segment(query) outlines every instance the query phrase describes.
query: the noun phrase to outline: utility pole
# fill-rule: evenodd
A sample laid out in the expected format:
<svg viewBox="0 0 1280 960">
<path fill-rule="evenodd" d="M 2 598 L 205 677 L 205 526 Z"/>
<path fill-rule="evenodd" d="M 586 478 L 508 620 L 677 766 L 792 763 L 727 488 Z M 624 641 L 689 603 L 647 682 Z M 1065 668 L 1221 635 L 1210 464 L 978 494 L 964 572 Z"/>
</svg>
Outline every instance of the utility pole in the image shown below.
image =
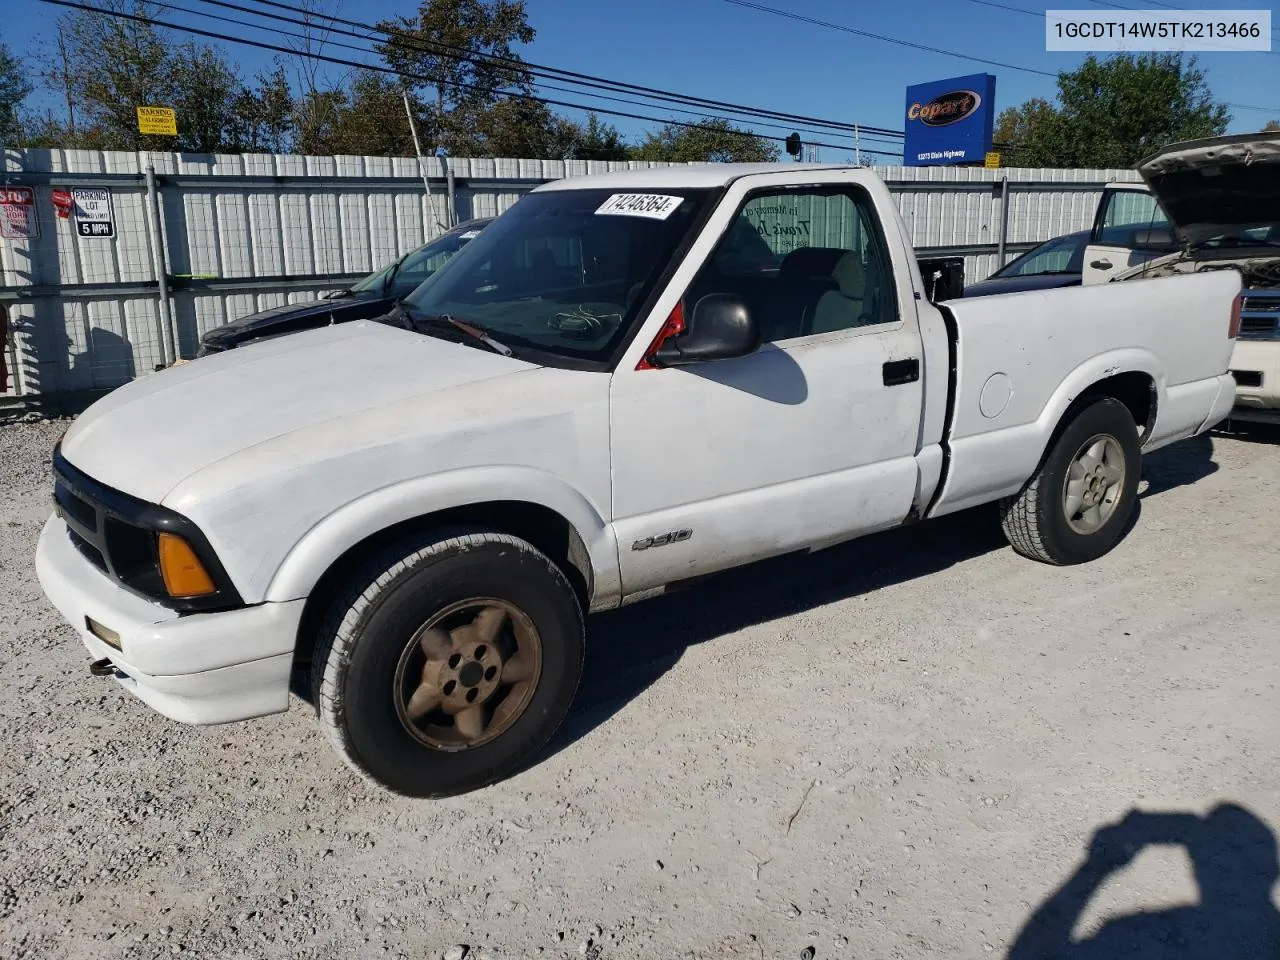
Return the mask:
<svg viewBox="0 0 1280 960">
<path fill-rule="evenodd" d="M 446 229 L 437 219 L 429 183 L 429 178 L 421 148 L 408 96 L 406 89 L 402 93 L 402 99 L 420 172 L 424 186 L 430 218 L 442 231 Z"/>
<path fill-rule="evenodd" d="M 68 130 L 74 140 L 76 131 L 75 114 L 75 103 L 69 76 L 68 59 L 64 32 L 59 27 L 57 41 L 62 68 L 61 77 L 67 109 L 68 123 Z"/>
</svg>

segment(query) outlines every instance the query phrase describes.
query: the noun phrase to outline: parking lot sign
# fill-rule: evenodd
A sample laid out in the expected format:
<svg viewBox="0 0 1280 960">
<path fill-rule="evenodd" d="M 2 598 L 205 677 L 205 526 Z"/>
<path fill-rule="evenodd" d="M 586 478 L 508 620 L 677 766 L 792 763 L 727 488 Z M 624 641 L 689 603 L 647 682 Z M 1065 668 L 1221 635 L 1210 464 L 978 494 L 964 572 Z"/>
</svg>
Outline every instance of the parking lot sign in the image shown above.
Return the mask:
<svg viewBox="0 0 1280 960">
<path fill-rule="evenodd" d="M 113 214 L 109 190 L 96 188 L 77 188 L 72 190 L 74 216 L 78 235 L 87 238 L 111 238 L 115 236 Z"/>
</svg>

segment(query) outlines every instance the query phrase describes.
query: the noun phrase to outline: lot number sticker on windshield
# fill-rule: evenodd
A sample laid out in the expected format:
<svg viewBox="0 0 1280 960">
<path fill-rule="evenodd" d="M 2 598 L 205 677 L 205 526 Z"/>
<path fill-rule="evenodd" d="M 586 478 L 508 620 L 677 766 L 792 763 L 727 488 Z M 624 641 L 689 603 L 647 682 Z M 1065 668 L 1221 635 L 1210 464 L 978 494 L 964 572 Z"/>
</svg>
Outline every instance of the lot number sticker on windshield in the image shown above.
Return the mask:
<svg viewBox="0 0 1280 960">
<path fill-rule="evenodd" d="M 596 211 L 596 215 L 614 215 L 635 216 L 661 220 L 665 220 L 678 209 L 684 198 L 680 197 L 652 194 L 613 194 Z"/>
</svg>

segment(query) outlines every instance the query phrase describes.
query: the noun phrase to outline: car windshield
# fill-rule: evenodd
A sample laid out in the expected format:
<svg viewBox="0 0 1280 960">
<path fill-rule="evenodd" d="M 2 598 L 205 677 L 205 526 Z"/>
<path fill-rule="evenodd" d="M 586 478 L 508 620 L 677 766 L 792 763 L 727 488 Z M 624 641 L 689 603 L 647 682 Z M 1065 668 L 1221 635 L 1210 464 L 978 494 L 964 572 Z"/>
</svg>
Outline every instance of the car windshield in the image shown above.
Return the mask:
<svg viewBox="0 0 1280 960">
<path fill-rule="evenodd" d="M 404 299 L 405 306 L 419 321 L 444 316 L 480 327 L 498 341 L 517 349 L 522 346 L 564 356 L 593 360 L 606 358 L 626 335 L 628 326 L 710 196 L 710 191 L 670 189 L 626 193 L 599 189 L 567 189 L 530 193 L 499 218 L 439 272 Z"/>
<path fill-rule="evenodd" d="M 1280 246 L 1280 225 L 1273 225 L 1248 228 L 1230 232 L 1207 239 L 1196 246 L 1209 248 L 1226 247 L 1269 246 Z"/>
<path fill-rule="evenodd" d="M 1084 251 L 1088 240 L 1087 233 L 1054 238 L 1032 249 L 1008 264 L 993 275 L 1000 278 L 1051 274 L 1078 273 L 1082 271 Z"/>
<path fill-rule="evenodd" d="M 394 274 L 392 285 L 386 295 L 397 297 L 405 296 L 433 274 L 479 233 L 479 228 L 462 231 L 450 232 L 411 252 L 398 261 L 394 261 L 351 287 L 351 292 L 374 292 L 381 295 L 388 276 Z"/>
</svg>

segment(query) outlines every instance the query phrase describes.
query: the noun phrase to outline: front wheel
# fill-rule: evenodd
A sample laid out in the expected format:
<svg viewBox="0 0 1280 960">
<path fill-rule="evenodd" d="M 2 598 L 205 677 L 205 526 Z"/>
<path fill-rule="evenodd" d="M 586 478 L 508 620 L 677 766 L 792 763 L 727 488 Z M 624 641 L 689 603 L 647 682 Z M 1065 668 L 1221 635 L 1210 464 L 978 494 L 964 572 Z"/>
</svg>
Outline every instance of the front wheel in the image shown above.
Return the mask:
<svg viewBox="0 0 1280 960">
<path fill-rule="evenodd" d="M 1136 426 L 1129 410 L 1117 400 L 1103 396 L 1082 407 L 1058 435 L 1035 476 L 1019 495 L 1001 501 L 1002 527 L 1013 549 L 1019 554 L 1046 563 L 1062 565 L 1085 563 L 1105 555 L 1118 543 L 1133 512 L 1140 475 L 1141 450 Z"/>
<path fill-rule="evenodd" d="M 322 724 L 341 757 L 361 775 L 394 792 L 417 797 L 443 797 L 477 789 L 518 771 L 546 744 L 568 711 L 580 678 L 584 654 L 584 623 L 578 599 L 565 576 L 550 559 L 524 540 L 494 531 L 436 535 L 404 542 L 371 560 L 333 604 L 313 661 L 313 688 Z"/>
</svg>

